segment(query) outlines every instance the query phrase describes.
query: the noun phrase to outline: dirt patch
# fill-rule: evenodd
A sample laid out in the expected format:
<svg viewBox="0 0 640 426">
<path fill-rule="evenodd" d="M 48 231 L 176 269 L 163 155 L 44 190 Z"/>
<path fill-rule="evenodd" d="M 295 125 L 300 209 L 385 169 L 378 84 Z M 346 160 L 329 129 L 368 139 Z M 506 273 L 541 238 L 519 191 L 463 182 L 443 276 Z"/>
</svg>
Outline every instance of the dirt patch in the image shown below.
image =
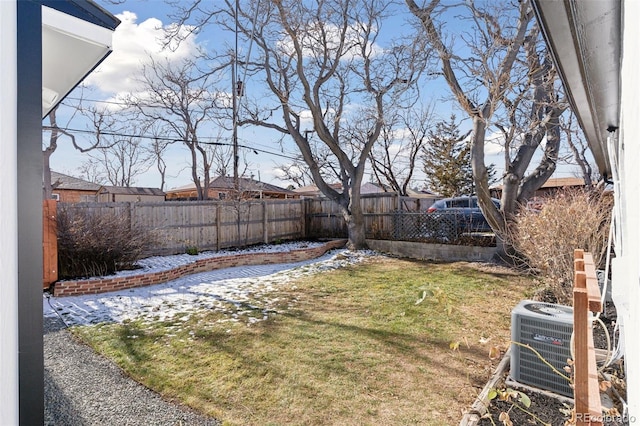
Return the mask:
<svg viewBox="0 0 640 426">
<path fill-rule="evenodd" d="M 483 426 L 503 425 L 501 418 L 506 412 L 513 425 L 525 425 L 542 424 L 554 426 L 564 426 L 576 423 L 568 423 L 571 418 L 571 410 L 573 406 L 556 398 L 547 395 L 516 387 L 511 388 L 525 393 L 531 402 L 530 408 L 525 407 L 519 402 L 514 400 L 506 401 L 495 400 L 491 402 L 487 416 L 481 419 L 478 425 Z M 621 426 L 626 424 L 620 416 L 610 415 L 612 416 L 603 416 L 603 426 Z"/>
</svg>

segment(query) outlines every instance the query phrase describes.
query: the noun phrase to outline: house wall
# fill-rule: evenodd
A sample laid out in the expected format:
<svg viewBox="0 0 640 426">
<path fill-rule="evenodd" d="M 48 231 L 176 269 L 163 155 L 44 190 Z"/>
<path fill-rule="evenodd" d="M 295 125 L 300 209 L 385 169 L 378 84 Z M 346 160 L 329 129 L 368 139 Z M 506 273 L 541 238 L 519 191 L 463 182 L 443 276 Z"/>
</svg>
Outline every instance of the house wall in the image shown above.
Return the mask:
<svg viewBox="0 0 640 426">
<path fill-rule="evenodd" d="M 640 104 L 637 99 L 640 92 L 640 53 L 637 48 L 637 41 L 640 37 L 640 27 L 637 22 L 640 17 L 640 2 L 633 0 L 625 0 L 623 7 L 623 42 L 621 85 L 621 117 L 619 133 L 619 151 L 614 154 L 618 159 L 618 176 L 614 176 L 617 227 L 616 232 L 616 257 L 613 262 L 612 293 L 619 317 L 622 316 L 628 393 L 629 415 L 640 420 L 640 339 L 633 335 L 636 327 L 640 322 L 640 264 L 640 203 L 638 195 L 640 191 L 640 143 L 637 136 L 640 132 Z"/>
<path fill-rule="evenodd" d="M 188 190 L 190 191 L 170 192 L 166 192 L 166 200 L 180 200 L 197 199 L 198 194 L 196 190 Z M 221 199 L 219 194 L 225 194 L 222 198 L 226 197 L 226 191 L 221 191 L 217 190 L 209 189 L 209 199 L 214 200 Z"/>
<path fill-rule="evenodd" d="M 59 196 L 58 201 L 63 202 L 74 203 L 83 202 L 94 201 L 96 196 L 96 191 L 79 190 L 67 189 L 57 189 L 52 191 L 53 194 L 58 194 Z"/>
<path fill-rule="evenodd" d="M 16 1 L 0 1 L 0 56 L 2 63 L 0 67 L 0 230 L 0 245 L 3 249 L 0 254 L 0 268 L 2 275 L 0 282 L 0 341 L 3 345 L 0 349 L 0 394 L 3 398 L 0 402 L 0 424 L 18 424 L 19 414 L 18 389 L 18 286 L 17 255 L 17 155 L 16 151 L 17 141 L 17 75 L 16 71 L 17 57 L 17 37 Z"/>
<path fill-rule="evenodd" d="M 17 231 L 18 345 L 18 380 L 19 384 L 18 407 L 20 424 L 44 424 L 44 369 L 42 298 L 42 289 L 39 283 L 42 278 L 43 259 L 39 254 L 42 249 L 42 159 L 41 142 L 42 110 L 42 8 L 39 1 L 17 1 L 17 88 L 17 135 L 16 142 L 17 197 L 8 205 L 17 207 Z M 7 247 L 3 247 L 3 252 L 7 251 Z"/>
</svg>

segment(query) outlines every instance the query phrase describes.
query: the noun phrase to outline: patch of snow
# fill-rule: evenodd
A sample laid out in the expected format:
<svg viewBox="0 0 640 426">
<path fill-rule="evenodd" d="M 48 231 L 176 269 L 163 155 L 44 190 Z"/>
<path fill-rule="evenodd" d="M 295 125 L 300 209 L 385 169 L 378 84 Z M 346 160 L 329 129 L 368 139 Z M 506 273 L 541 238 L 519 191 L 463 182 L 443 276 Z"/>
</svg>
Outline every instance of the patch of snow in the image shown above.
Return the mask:
<svg viewBox="0 0 640 426">
<path fill-rule="evenodd" d="M 44 317 L 60 316 L 68 325 L 89 325 L 107 322 L 122 322 L 130 320 L 139 320 L 146 322 L 179 320 L 186 321 L 192 314 L 202 310 L 209 310 L 225 314 L 227 320 L 243 318 L 249 324 L 264 320 L 274 312 L 278 299 L 269 295 L 274 289 L 296 278 L 352 265 L 376 254 L 372 251 L 352 251 L 342 249 L 330 251 L 318 258 L 302 262 L 270 265 L 242 266 L 190 275 L 162 284 L 94 295 L 55 297 L 45 294 L 43 301 Z M 196 256 L 179 255 L 145 259 L 144 273 L 177 267 L 187 262 L 196 261 Z M 259 250 L 285 251 L 295 249 L 284 244 L 247 250 L 236 250 L 223 254 L 219 252 L 203 253 L 197 256 L 206 256 L 250 253 Z"/>
<path fill-rule="evenodd" d="M 136 263 L 137 269 L 119 271 L 114 274 L 106 277 L 127 276 L 136 275 L 154 272 L 164 271 L 195 262 L 201 259 L 205 259 L 240 254 L 265 253 L 286 252 L 302 249 L 319 247 L 325 244 L 321 242 L 301 241 L 294 242 L 287 242 L 280 244 L 259 245 L 241 249 L 225 249 L 218 251 L 207 251 L 199 253 L 195 255 L 190 255 L 185 253 L 176 255 L 164 256 L 152 256 L 140 260 Z"/>
</svg>

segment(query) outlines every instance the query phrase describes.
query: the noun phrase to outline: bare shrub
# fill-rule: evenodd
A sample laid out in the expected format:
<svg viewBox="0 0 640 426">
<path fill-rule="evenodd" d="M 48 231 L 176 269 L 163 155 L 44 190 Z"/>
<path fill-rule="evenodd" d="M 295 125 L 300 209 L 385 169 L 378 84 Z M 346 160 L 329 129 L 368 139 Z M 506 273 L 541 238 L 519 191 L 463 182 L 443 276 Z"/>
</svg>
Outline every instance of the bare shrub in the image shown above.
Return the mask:
<svg viewBox="0 0 640 426">
<path fill-rule="evenodd" d="M 157 242 L 153 233 L 138 227 L 131 227 L 126 216 L 114 214 L 97 214 L 87 211 L 60 209 L 57 215 L 58 259 L 59 276 L 63 279 L 107 275 L 119 270 L 134 268 L 135 263 L 139 260 L 146 249 Z"/>
<path fill-rule="evenodd" d="M 513 246 L 524 258 L 525 264 L 542 279 L 545 285 L 545 293 L 558 303 L 571 304 L 574 266 L 573 257 L 574 249 L 581 249 L 592 253 L 596 267 L 601 267 L 605 259 L 612 203 L 612 197 L 599 190 L 568 190 L 559 193 L 555 196 L 546 200 L 540 210 L 524 209 L 518 214 L 509 236 Z"/>
</svg>

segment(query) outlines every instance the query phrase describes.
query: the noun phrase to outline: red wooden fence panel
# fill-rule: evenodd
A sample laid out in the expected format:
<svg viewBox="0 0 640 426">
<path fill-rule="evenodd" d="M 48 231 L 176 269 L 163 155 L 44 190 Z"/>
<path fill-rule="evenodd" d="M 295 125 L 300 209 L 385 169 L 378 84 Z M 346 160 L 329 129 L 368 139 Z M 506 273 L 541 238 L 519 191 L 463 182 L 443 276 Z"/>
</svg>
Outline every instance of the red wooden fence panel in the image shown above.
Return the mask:
<svg viewBox="0 0 640 426">
<path fill-rule="evenodd" d="M 57 210 L 56 200 L 51 199 L 43 201 L 43 288 L 48 289 L 52 284 L 58 280 L 58 272 L 57 263 L 58 259 L 57 246 L 56 223 L 56 208 Z"/>
</svg>

